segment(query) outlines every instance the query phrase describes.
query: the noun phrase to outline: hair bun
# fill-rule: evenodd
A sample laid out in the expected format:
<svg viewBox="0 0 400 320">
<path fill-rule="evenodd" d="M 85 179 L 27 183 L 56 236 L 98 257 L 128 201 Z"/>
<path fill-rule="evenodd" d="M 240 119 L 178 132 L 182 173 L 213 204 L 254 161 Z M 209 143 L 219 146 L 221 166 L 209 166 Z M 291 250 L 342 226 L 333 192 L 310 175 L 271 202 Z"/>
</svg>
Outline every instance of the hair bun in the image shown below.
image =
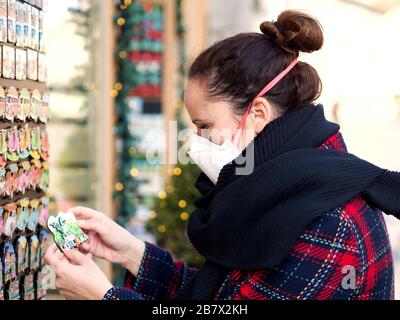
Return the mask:
<svg viewBox="0 0 400 320">
<path fill-rule="evenodd" d="M 278 17 L 276 22 L 265 21 L 260 26 L 261 32 L 267 35 L 277 42 L 277 44 L 287 51 L 292 52 L 307 52 L 309 53 L 321 49 L 324 40 L 322 26 L 318 20 L 303 12 L 295 10 L 284 10 Z"/>
</svg>

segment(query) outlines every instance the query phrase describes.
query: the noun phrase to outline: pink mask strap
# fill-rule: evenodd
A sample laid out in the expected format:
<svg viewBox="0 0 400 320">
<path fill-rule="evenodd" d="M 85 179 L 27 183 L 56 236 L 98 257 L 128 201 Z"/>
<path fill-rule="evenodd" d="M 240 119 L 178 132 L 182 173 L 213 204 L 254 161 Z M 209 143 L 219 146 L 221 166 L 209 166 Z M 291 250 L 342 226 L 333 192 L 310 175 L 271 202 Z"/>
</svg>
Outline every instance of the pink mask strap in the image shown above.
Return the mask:
<svg viewBox="0 0 400 320">
<path fill-rule="evenodd" d="M 256 97 L 256 98 L 261 97 L 262 97 L 270 90 L 281 80 L 285 77 L 290 70 L 299 62 L 296 58 L 292 63 L 275 78 L 262 89 Z M 250 112 L 253 105 L 253 101 L 252 101 L 246 111 L 242 118 L 242 119 L 238 127 L 239 130 L 243 127 L 248 115 Z M 234 137 L 234 133 L 231 140 L 233 141 Z"/>
</svg>

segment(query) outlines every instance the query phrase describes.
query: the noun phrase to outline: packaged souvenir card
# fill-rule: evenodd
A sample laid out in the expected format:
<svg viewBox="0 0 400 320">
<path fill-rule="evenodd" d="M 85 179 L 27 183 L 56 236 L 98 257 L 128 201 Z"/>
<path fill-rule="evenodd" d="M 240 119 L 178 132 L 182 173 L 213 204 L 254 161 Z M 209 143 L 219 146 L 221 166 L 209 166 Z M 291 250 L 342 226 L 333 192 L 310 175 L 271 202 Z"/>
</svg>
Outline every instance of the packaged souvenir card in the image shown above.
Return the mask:
<svg viewBox="0 0 400 320">
<path fill-rule="evenodd" d="M 25 45 L 24 25 L 24 13 L 25 7 L 24 3 L 17 1 L 16 4 L 16 45 L 19 47 L 24 47 Z"/>
<path fill-rule="evenodd" d="M 2 260 L 0 260 L 0 301 L 3 301 L 4 299 L 4 288 L 3 275 L 3 271 Z"/>
<path fill-rule="evenodd" d="M 26 80 L 27 76 L 27 54 L 26 50 L 22 49 L 16 49 L 16 79 L 19 80 Z"/>
<path fill-rule="evenodd" d="M 39 10 L 36 8 L 32 7 L 31 10 L 31 48 L 37 50 L 39 46 L 39 34 L 38 36 L 39 28 Z"/>
<path fill-rule="evenodd" d="M 39 53 L 38 56 L 38 81 L 41 82 L 47 82 L 47 62 L 46 55 L 42 53 Z"/>
<path fill-rule="evenodd" d="M 37 81 L 38 79 L 38 54 L 36 51 L 28 49 L 28 71 L 27 78 L 31 80 Z"/>
<path fill-rule="evenodd" d="M 3 57 L 2 69 L 2 73 L 4 78 L 13 79 L 15 79 L 15 66 L 16 64 L 15 49 L 9 46 L 5 45 L 3 47 L 2 59 Z"/>
<path fill-rule="evenodd" d="M 45 46 L 44 29 L 44 15 L 43 11 L 40 11 L 39 14 L 39 51 L 44 52 L 45 50 Z"/>
<path fill-rule="evenodd" d="M 16 247 L 15 245 L 17 256 L 17 274 L 21 275 L 21 274 L 25 273 L 25 272 L 27 268 L 27 261 L 26 261 L 28 246 L 27 242 L 27 238 L 25 236 L 21 236 L 17 239 L 16 243 Z M 28 263 L 29 265 L 29 260 Z"/>
<path fill-rule="evenodd" d="M 16 257 L 14 248 L 11 242 L 6 242 L 3 248 L 3 258 L 4 266 L 3 270 L 4 278 L 4 282 L 6 286 L 5 291 L 5 296 L 7 300 L 20 300 L 19 284 L 16 267 Z"/>
<path fill-rule="evenodd" d="M 8 34 L 8 42 L 12 43 L 16 43 L 16 0 L 8 0 L 8 8 L 7 10 L 8 14 L 7 18 Z"/>
<path fill-rule="evenodd" d="M 76 219 L 73 213 L 71 212 L 64 213 L 60 212 L 57 216 L 50 216 L 47 223 L 48 228 L 53 235 L 54 241 L 57 245 L 61 252 L 63 252 L 68 249 L 78 248 L 84 242 L 88 241 L 88 237 L 82 230 L 77 223 Z"/>
<path fill-rule="evenodd" d="M 0 42 L 7 42 L 7 0 L 0 0 Z"/>
<path fill-rule="evenodd" d="M 31 10 L 32 6 L 27 3 L 24 3 L 24 37 L 25 47 L 30 48 L 31 46 Z"/>
</svg>

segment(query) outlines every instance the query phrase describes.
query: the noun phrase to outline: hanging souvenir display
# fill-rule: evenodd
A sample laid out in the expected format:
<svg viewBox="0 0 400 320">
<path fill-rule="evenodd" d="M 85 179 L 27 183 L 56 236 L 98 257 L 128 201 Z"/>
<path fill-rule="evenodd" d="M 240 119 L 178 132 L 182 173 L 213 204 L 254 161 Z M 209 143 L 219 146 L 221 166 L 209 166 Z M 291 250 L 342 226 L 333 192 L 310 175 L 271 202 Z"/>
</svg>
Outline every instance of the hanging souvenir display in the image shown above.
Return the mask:
<svg viewBox="0 0 400 320">
<path fill-rule="evenodd" d="M 51 283 L 52 270 L 45 265 L 44 256 L 48 246 L 47 220 L 49 216 L 49 198 L 46 193 L 49 185 L 49 137 L 46 125 L 49 119 L 49 96 L 46 91 L 47 73 L 47 65 L 44 40 L 44 15 L 41 9 L 47 5 L 41 0 L 0 0 L 0 168 L 0 194 L 2 201 L 0 208 L 0 300 L 26 300 L 43 299 Z"/>
</svg>

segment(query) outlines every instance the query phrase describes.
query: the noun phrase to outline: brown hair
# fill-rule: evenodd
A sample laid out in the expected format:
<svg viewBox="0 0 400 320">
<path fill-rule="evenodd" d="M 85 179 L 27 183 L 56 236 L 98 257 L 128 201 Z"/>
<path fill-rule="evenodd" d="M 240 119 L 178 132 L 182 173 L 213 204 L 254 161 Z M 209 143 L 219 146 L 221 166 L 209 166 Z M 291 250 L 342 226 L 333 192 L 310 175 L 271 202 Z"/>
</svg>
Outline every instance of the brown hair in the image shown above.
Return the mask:
<svg viewBox="0 0 400 320">
<path fill-rule="evenodd" d="M 276 22 L 266 21 L 259 26 L 262 33 L 242 33 L 218 42 L 200 54 L 190 67 L 189 74 L 189 79 L 198 79 L 205 82 L 207 90 L 207 97 L 212 101 L 224 100 L 233 104 L 235 113 L 240 115 L 244 113 L 247 107 L 264 86 L 272 80 L 290 64 L 293 60 L 299 56 L 299 52 L 312 52 L 320 49 L 323 44 L 323 36 L 322 27 L 316 19 L 300 11 L 294 10 L 286 10 L 281 13 Z M 318 72 L 307 63 L 299 61 L 297 65 L 274 87 L 265 95 L 266 99 L 276 107 L 282 113 L 289 112 L 301 106 L 315 101 L 321 95 L 322 85 Z"/>
</svg>

